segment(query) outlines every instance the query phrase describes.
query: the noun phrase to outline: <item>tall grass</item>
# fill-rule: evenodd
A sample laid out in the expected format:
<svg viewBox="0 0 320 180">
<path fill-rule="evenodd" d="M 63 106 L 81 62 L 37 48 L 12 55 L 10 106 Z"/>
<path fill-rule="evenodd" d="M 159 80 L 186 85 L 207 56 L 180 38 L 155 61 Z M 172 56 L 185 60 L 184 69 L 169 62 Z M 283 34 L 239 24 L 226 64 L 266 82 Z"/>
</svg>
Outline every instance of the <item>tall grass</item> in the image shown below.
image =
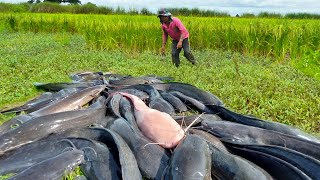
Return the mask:
<svg viewBox="0 0 320 180">
<path fill-rule="evenodd" d="M 279 61 L 301 58 L 309 51 L 320 51 L 320 25 L 317 20 L 297 20 L 275 19 L 218 18 L 188 17 L 180 17 L 191 34 L 190 38 L 192 49 L 220 49 L 238 52 L 245 54 L 273 58 Z M 117 50 L 136 52 L 140 52 L 146 50 L 150 50 L 156 52 L 161 44 L 161 32 L 159 19 L 154 16 L 146 16 L 138 15 L 134 16 L 120 15 L 83 15 L 61 14 L 0 14 L 1 21 L 8 30 L 19 31 L 44 32 L 69 32 L 82 34 L 86 39 L 89 47 L 94 49 Z"/>
<path fill-rule="evenodd" d="M 82 5 L 77 4 L 63 5 L 56 3 L 45 1 L 41 2 L 31 3 L 21 3 L 17 4 L 5 3 L 0 2 L 0 12 L 27 12 L 50 13 L 63 13 L 86 14 L 125 14 L 134 15 L 138 14 L 143 15 L 155 15 L 155 12 L 150 12 L 147 8 L 143 8 L 139 10 L 134 8 L 126 9 L 120 7 L 114 8 L 106 6 L 98 6 L 90 2 L 86 3 Z M 300 12 L 294 13 L 282 14 L 270 12 L 261 12 L 257 15 L 250 13 L 244 13 L 241 15 L 236 14 L 236 17 L 253 18 L 275 18 L 298 19 L 320 19 L 320 14 L 312 13 L 306 13 Z M 208 17 L 230 17 L 231 15 L 226 12 L 222 12 L 215 10 L 205 10 L 197 8 L 168 8 L 172 13 L 177 16 L 185 16 Z"/>
<path fill-rule="evenodd" d="M 183 57 L 181 57 L 181 66 L 178 70 L 171 63 L 169 54 L 162 61 L 160 56 L 150 51 L 146 51 L 139 53 L 124 53 L 118 50 L 113 51 L 93 50 L 86 48 L 87 44 L 83 37 L 69 33 L 0 33 L 0 64 L 1 68 L 0 73 L 1 78 L 0 85 L 0 109 L 23 103 L 41 93 L 33 86 L 33 82 L 61 82 L 70 81 L 69 75 L 74 72 L 83 71 L 103 71 L 135 76 L 154 74 L 160 76 L 169 76 L 174 77 L 176 81 L 192 84 L 201 89 L 211 92 L 220 98 L 228 108 L 240 113 L 253 115 L 262 119 L 271 120 L 299 127 L 305 131 L 317 133 L 320 129 L 320 93 L 320 82 L 306 76 L 285 63 L 281 64 L 274 63 L 267 58 L 255 58 L 228 51 L 223 52 L 212 50 L 193 51 L 199 63 L 194 67 Z M 12 115 L 0 115 L 0 123 L 12 117 Z M 320 55 L 313 54 L 316 59 Z"/>
</svg>

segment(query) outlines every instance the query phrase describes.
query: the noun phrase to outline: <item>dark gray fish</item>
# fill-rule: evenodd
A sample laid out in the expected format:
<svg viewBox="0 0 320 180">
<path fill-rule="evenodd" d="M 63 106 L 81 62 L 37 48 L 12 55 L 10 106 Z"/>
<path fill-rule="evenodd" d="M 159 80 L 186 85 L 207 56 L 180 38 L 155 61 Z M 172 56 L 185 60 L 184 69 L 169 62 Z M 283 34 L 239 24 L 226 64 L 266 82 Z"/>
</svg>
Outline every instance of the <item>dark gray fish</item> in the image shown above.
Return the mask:
<svg viewBox="0 0 320 180">
<path fill-rule="evenodd" d="M 79 175 L 75 177 L 74 176 L 74 180 L 88 180 L 87 177 L 86 177 L 83 175 Z"/>
<path fill-rule="evenodd" d="M 138 164 L 140 170 L 142 175 L 147 178 L 154 179 L 161 179 L 163 173 L 168 163 L 170 157 L 169 156 L 165 149 L 158 145 L 151 144 L 147 144 L 152 142 L 143 136 L 139 135 L 142 133 L 136 133 L 127 121 L 123 119 L 118 119 L 106 127 L 119 134 L 127 143 L 134 154 Z"/>
<path fill-rule="evenodd" d="M 205 140 L 209 143 L 213 144 L 214 145 L 221 150 L 223 150 L 227 151 L 226 146 L 225 148 L 224 144 L 219 140 L 220 139 L 211 134 L 202 130 L 190 128 L 188 131 L 189 134 L 192 134 L 197 135 Z"/>
<path fill-rule="evenodd" d="M 171 82 L 167 83 L 163 83 L 151 84 L 151 86 L 152 86 L 159 90 L 166 91 L 178 91 L 201 102 L 206 105 L 212 104 L 219 105 L 223 106 L 223 102 L 217 97 L 211 93 L 200 89 L 192 85 L 184 83 L 176 82 Z"/>
<path fill-rule="evenodd" d="M 141 100 L 146 101 L 149 99 L 149 96 L 146 92 L 135 89 L 125 88 L 127 89 L 121 89 L 116 91 L 123 92 L 134 95 L 140 98 Z"/>
<path fill-rule="evenodd" d="M 188 180 L 189 179 L 204 179 L 206 180 L 211 179 L 211 158 L 209 148 L 207 142 L 203 140 L 203 139 L 196 135 L 187 135 L 183 141 L 175 148 L 164 176 L 164 179 Z"/>
<path fill-rule="evenodd" d="M 320 161 L 313 158 L 309 156 L 296 151 L 292 150 L 288 148 L 277 146 L 267 145 L 245 144 L 241 143 L 237 143 L 237 141 L 229 140 L 223 140 L 223 142 L 228 144 L 228 146 L 234 146 L 248 149 L 261 152 L 267 154 L 268 154 L 283 160 L 287 162 L 297 168 L 303 172 L 309 177 L 312 179 L 320 179 Z"/>
<path fill-rule="evenodd" d="M 178 124 L 188 126 L 194 121 L 195 121 L 193 125 L 194 126 L 195 126 L 199 125 L 202 121 L 206 119 L 207 120 L 211 121 L 222 120 L 220 117 L 214 114 L 192 114 L 194 115 L 182 116 L 172 116 L 172 117 Z"/>
<path fill-rule="evenodd" d="M 1 135 L 11 130 L 16 128 L 22 124 L 34 118 L 36 118 L 35 117 L 28 114 L 22 114 L 24 115 L 19 115 L 7 121 L 0 125 L 0 135 Z M 91 108 L 100 108 L 106 106 L 106 99 L 104 96 L 100 96 L 100 97 L 92 100 L 95 102 L 88 107 Z M 58 94 L 60 92 L 59 90 Z M 63 91 L 65 90 L 60 90 Z"/>
<path fill-rule="evenodd" d="M 103 72 L 83 72 L 79 73 L 71 74 L 70 77 L 73 81 L 83 82 L 86 81 L 90 81 L 101 80 L 103 76 Z"/>
<path fill-rule="evenodd" d="M 114 94 L 109 98 L 107 99 L 111 99 L 108 102 L 107 107 L 108 105 L 108 112 L 109 112 L 113 115 L 119 118 L 121 118 L 122 117 L 120 113 L 120 100 L 122 99 L 122 95 L 118 94 Z"/>
<path fill-rule="evenodd" d="M 162 81 L 174 81 L 174 78 L 173 77 L 163 76 L 149 75 L 144 76 L 147 77 L 152 77 Z"/>
<path fill-rule="evenodd" d="M 123 118 L 129 122 L 133 129 L 134 129 L 138 132 L 140 132 L 134 115 L 134 109 L 131 103 L 127 98 L 123 97 L 122 97 L 120 101 L 120 113 Z"/>
<path fill-rule="evenodd" d="M 66 148 L 73 147 L 70 143 L 64 140 L 48 138 L 47 137 L 40 140 L 21 146 L 21 147 L 8 152 L 0 156 L 0 176 L 10 173 L 18 173 L 40 162 L 58 155 L 62 153 Z"/>
<path fill-rule="evenodd" d="M 134 77 L 130 75 L 128 75 L 116 74 L 112 73 L 106 73 L 102 76 L 108 79 L 109 80 L 114 80 L 129 79 Z"/>
<path fill-rule="evenodd" d="M 169 94 L 173 94 L 171 95 L 178 97 L 183 103 L 187 105 L 189 109 L 193 109 L 201 113 L 206 113 L 213 114 L 213 112 L 203 103 L 199 101 L 198 100 L 188 96 L 178 91 L 170 91 Z"/>
<path fill-rule="evenodd" d="M 66 130 L 70 128 L 81 127 L 85 127 L 98 122 L 105 117 L 106 108 L 98 108 L 94 109 L 89 109 L 73 111 L 62 112 L 43 116 L 38 117 L 28 121 L 17 128 L 10 131 L 0 136 L 0 156 L 7 151 L 17 148 L 23 145 L 28 143 L 33 142 L 49 135 L 49 134 Z"/>
<path fill-rule="evenodd" d="M 59 91 L 54 93 L 48 92 L 46 92 L 39 96 L 27 102 L 21 106 L 17 107 L 4 111 L 4 113 L 10 112 L 14 112 L 18 113 L 23 111 L 26 113 L 30 113 L 38 110 L 46 106 L 47 106 L 55 101 L 63 98 L 67 96 L 81 90 L 78 88 L 66 88 L 68 89 L 63 89 Z"/>
<path fill-rule="evenodd" d="M 100 96 L 96 98 L 95 97 L 92 101 L 92 103 L 88 108 L 88 109 L 97 108 L 106 107 L 107 105 L 107 98 L 104 96 Z"/>
<path fill-rule="evenodd" d="M 47 91 L 51 91 L 55 92 L 59 91 L 63 89 L 70 88 L 86 88 L 99 85 L 101 85 L 104 83 L 101 81 L 89 81 L 87 82 L 64 82 L 46 83 L 40 83 L 38 82 L 34 83 L 34 86 L 39 89 Z"/>
<path fill-rule="evenodd" d="M 226 180 L 231 179 L 237 179 L 254 180 L 258 179 L 260 180 L 273 179 L 267 172 L 251 162 L 238 156 L 234 155 L 214 144 L 209 142 L 208 144 L 211 152 L 211 156 L 212 162 L 211 160 L 212 167 L 211 165 L 212 176 L 213 176 L 218 179 Z"/>
<path fill-rule="evenodd" d="M 317 138 L 300 130 L 297 128 L 287 125 L 280 123 L 269 121 L 262 120 L 254 117 L 242 115 L 231 111 L 226 108 L 221 106 L 211 105 L 207 105 L 208 108 L 212 111 L 218 115 L 224 120 L 230 121 L 238 123 L 252 126 L 275 131 L 286 134 L 294 136 L 319 143 L 320 143 L 320 140 Z"/>
<path fill-rule="evenodd" d="M 52 97 L 32 104 L 29 108 L 24 110 L 24 112 L 29 113 L 31 113 L 45 107 L 46 106 L 48 106 L 58 100 L 62 99 L 66 97 L 83 89 L 84 88 L 66 88 L 52 94 Z"/>
<path fill-rule="evenodd" d="M 127 180 L 135 180 L 142 179 L 137 163 L 136 159 L 133 153 L 130 149 L 126 142 L 124 141 L 122 137 L 115 132 L 108 129 L 102 128 L 73 128 L 75 129 L 70 129 L 58 134 L 52 135 L 55 137 L 70 137 L 85 138 L 101 142 L 108 146 L 110 151 L 115 158 L 120 160 L 122 179 Z"/>
<path fill-rule="evenodd" d="M 30 167 L 16 175 L 9 178 L 8 180 L 38 180 L 43 179 L 58 180 L 62 179 L 62 177 L 71 171 L 76 167 L 81 164 L 85 162 L 84 157 L 84 153 L 83 151 L 74 149 L 75 150 L 67 151 L 54 157 L 45 160 Z"/>
<path fill-rule="evenodd" d="M 85 153 L 86 161 L 88 161 L 84 164 L 80 165 L 80 168 L 87 178 L 92 179 L 103 180 L 110 179 L 122 179 L 121 171 L 119 159 L 118 157 L 114 157 L 113 155 L 105 144 L 100 143 L 100 142 L 85 138 L 81 138 L 77 137 L 77 138 L 68 137 L 67 140 L 70 140 L 75 147 L 84 151 Z"/>
<path fill-rule="evenodd" d="M 109 84 L 115 86 L 115 85 L 118 86 L 129 85 L 144 84 L 161 83 L 162 83 L 162 81 L 154 77 L 142 76 L 140 77 L 134 77 L 127 79 L 111 80 L 109 80 Z"/>
<path fill-rule="evenodd" d="M 245 144 L 273 145 L 288 148 L 308 155 L 316 159 L 320 160 L 320 144 L 316 143 L 292 136 L 291 136 L 274 131 L 267 130 L 251 126 L 244 125 L 232 122 L 224 121 L 211 121 L 203 120 L 201 128 L 207 131 L 220 138 L 227 139 L 234 139 Z"/>
<path fill-rule="evenodd" d="M 159 111 L 168 113 L 169 114 L 174 114 L 175 111 L 173 107 L 170 103 L 163 99 L 159 92 L 153 87 L 149 85 L 145 84 L 141 84 L 137 85 L 133 85 L 126 87 L 131 89 L 134 88 L 145 92 L 148 93 L 149 97 L 149 102 L 147 103 L 150 108 L 159 110 Z"/>
<path fill-rule="evenodd" d="M 37 104 L 39 104 L 50 99 L 52 99 L 53 93 L 49 92 L 46 92 L 38 96 L 37 97 L 30 100 L 23 104 L 23 105 L 0 111 L 0 113 L 10 113 L 15 112 L 15 113 L 23 111 L 25 111 L 31 108 Z"/>
<path fill-rule="evenodd" d="M 1 135 L 18 127 L 22 124 L 33 118 L 29 115 L 25 114 L 21 115 L 19 115 L 7 121 L 0 125 L 0 137 L 1 139 Z"/>
<path fill-rule="evenodd" d="M 161 92 L 160 93 L 164 100 L 166 100 L 168 102 L 174 107 L 175 111 L 180 113 L 188 111 L 188 108 L 186 106 L 180 99 L 173 95 L 169 93 L 163 91 Z"/>
<path fill-rule="evenodd" d="M 310 180 L 312 179 L 303 172 L 291 164 L 281 159 L 266 153 L 245 148 L 233 146 L 228 146 L 228 148 L 232 153 L 240 156 L 254 163 L 265 170 L 267 172 L 275 179 L 281 179 L 300 180 Z"/>
<path fill-rule="evenodd" d="M 56 101 L 48 106 L 45 107 L 31 113 L 30 114 L 31 116 L 35 116 L 36 117 L 64 111 L 69 111 L 73 110 L 78 109 L 89 102 L 94 98 L 98 96 L 106 87 L 105 85 L 97 85 L 99 86 L 95 86 L 84 89 L 76 93 L 71 94 L 68 96 L 60 100 Z"/>
</svg>

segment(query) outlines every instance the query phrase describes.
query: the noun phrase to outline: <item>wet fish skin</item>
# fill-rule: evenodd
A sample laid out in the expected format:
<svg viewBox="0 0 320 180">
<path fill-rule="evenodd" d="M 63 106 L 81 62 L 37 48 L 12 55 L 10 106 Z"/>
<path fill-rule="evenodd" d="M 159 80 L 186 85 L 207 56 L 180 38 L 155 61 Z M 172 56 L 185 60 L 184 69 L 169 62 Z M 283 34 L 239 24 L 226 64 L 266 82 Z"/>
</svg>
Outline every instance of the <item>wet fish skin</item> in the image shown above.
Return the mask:
<svg viewBox="0 0 320 180">
<path fill-rule="evenodd" d="M 28 121 L 17 128 L 10 131 L 0 136 L 0 156 L 7 151 L 17 148 L 23 145 L 40 139 L 53 133 L 65 130 L 70 128 L 81 127 L 90 126 L 88 125 L 94 124 L 98 122 L 105 117 L 106 108 L 99 108 L 95 109 L 89 109 L 73 111 L 62 112 L 48 115 L 39 117 L 32 120 Z"/>
<path fill-rule="evenodd" d="M 163 148 L 158 145 L 146 144 L 151 143 L 149 140 L 135 132 L 127 121 L 123 119 L 118 119 L 110 124 L 109 124 L 107 128 L 115 132 L 121 136 L 126 142 L 129 146 L 133 153 L 137 161 L 137 163 L 141 172 L 142 176 L 147 178 L 154 179 L 161 179 L 163 173 L 168 163 L 169 159 L 169 154 Z"/>
<path fill-rule="evenodd" d="M 141 173 L 140 173 L 135 156 L 131 150 L 128 145 L 120 135 L 113 131 L 105 128 L 72 128 L 74 129 L 69 129 L 65 131 L 54 135 L 56 137 L 70 137 L 85 138 L 101 142 L 107 145 L 114 157 L 118 158 L 121 166 L 121 172 L 123 180 L 138 180 L 142 179 Z"/>
<path fill-rule="evenodd" d="M 211 93 L 198 88 L 197 87 L 186 83 L 176 82 L 170 82 L 166 83 L 155 83 L 150 85 L 154 87 L 158 90 L 166 91 L 167 92 L 172 91 L 176 91 L 180 92 L 201 102 L 206 105 L 213 104 L 223 106 L 223 102 L 217 97 Z"/>
<path fill-rule="evenodd" d="M 0 113 L 8 113 L 15 112 L 15 113 L 19 112 L 24 111 L 31 108 L 33 105 L 34 107 L 36 103 L 37 104 L 52 98 L 52 94 L 54 94 L 50 92 L 46 92 L 37 97 L 32 99 L 33 100 L 30 100 L 23 104 L 23 105 L 8 109 L 0 111 Z"/>
<path fill-rule="evenodd" d="M 1 139 L 1 135 L 6 133 L 18 127 L 22 124 L 33 118 L 29 115 L 23 114 L 24 115 L 19 115 L 7 121 L 0 125 L 0 137 Z"/>
<path fill-rule="evenodd" d="M 292 149 L 293 150 L 306 154 L 320 161 L 320 144 L 316 143 L 292 136 L 274 131 L 264 129 L 226 121 L 211 121 L 203 120 L 201 128 L 206 131 L 207 131 L 220 138 L 225 139 L 235 139 L 239 142 L 246 144 L 274 145 Z"/>
<path fill-rule="evenodd" d="M 173 106 L 175 110 L 176 111 L 180 113 L 188 111 L 188 108 L 186 106 L 180 99 L 173 95 L 169 93 L 163 91 L 159 93 L 161 94 L 161 96 Z"/>
<path fill-rule="evenodd" d="M 92 81 L 101 80 L 103 76 L 103 72 L 83 72 L 79 73 L 75 73 L 70 75 L 71 80 L 75 82 L 81 82 Z"/>
<path fill-rule="evenodd" d="M 106 87 L 106 85 L 97 85 L 99 86 L 95 86 L 84 89 L 76 93 L 74 93 L 60 100 L 56 101 L 48 106 L 45 107 L 31 113 L 29 115 L 36 117 L 37 117 L 54 113 L 73 110 L 77 109 L 86 104 L 93 99 L 93 98 L 98 96 Z"/>
<path fill-rule="evenodd" d="M 229 145 L 230 146 L 234 146 L 248 149 L 268 154 L 283 160 L 289 163 L 300 170 L 312 179 L 319 179 L 320 177 L 320 161 L 313 158 L 305 154 L 292 150 L 291 149 L 279 146 L 267 145 L 247 144 L 239 142 L 238 144 L 236 140 L 227 139 L 223 139 L 223 142 Z"/>
<path fill-rule="evenodd" d="M 237 113 L 233 112 L 230 110 L 224 107 L 215 105 L 207 105 L 207 106 L 212 112 L 217 114 L 224 120 L 230 121 L 246 125 L 248 125 L 265 129 L 270 130 L 271 130 L 297 137 L 307 140 L 315 142 L 320 144 L 320 140 L 317 138 L 300 130 L 300 129 L 287 125 L 280 123 L 269 121 L 262 120 L 254 117 L 247 116 Z"/>
<path fill-rule="evenodd" d="M 191 109 L 193 106 L 195 110 L 201 113 L 206 113 L 213 114 L 213 113 L 205 104 L 198 100 L 188 96 L 178 91 L 170 91 L 169 94 L 171 94 L 177 97 L 185 104 Z"/>
<path fill-rule="evenodd" d="M 81 88 L 66 88 L 52 94 L 52 97 L 42 101 L 32 104 L 29 108 L 24 110 L 24 112 L 29 113 L 31 113 L 47 106 L 48 106 L 56 101 L 64 98 L 68 96 L 81 90 Z"/>
<path fill-rule="evenodd" d="M 134 116 L 134 110 L 130 102 L 127 98 L 123 97 L 122 97 L 120 101 L 120 113 L 123 118 L 129 122 L 133 129 L 134 129 L 138 132 L 140 132 Z"/>
<path fill-rule="evenodd" d="M 110 98 L 108 96 L 108 99 L 110 99 L 107 104 L 109 112 L 115 116 L 116 117 L 120 118 L 122 117 L 120 113 L 120 101 L 122 97 L 120 94 L 112 94 Z"/>
<path fill-rule="evenodd" d="M 214 114 L 192 114 L 194 115 L 182 116 L 184 115 L 172 116 L 173 118 L 178 124 L 188 126 L 194 121 L 195 121 L 193 125 L 194 126 L 196 126 L 200 125 L 203 120 L 206 119 L 209 121 L 223 120 L 220 117 Z"/>
<path fill-rule="evenodd" d="M 94 86 L 101 85 L 103 84 L 102 81 L 87 81 L 85 82 L 64 82 L 46 83 L 40 83 L 38 82 L 34 83 L 34 86 L 39 89 L 43 89 L 42 90 L 55 92 L 59 91 L 63 89 L 70 88 L 86 88 Z"/>
<path fill-rule="evenodd" d="M 69 137 L 65 140 L 70 140 L 75 147 L 84 151 L 87 162 L 84 164 L 80 165 L 80 168 L 87 178 L 92 179 L 102 180 L 109 179 L 122 179 L 120 164 L 118 159 L 116 159 L 105 144 L 103 144 L 97 141 L 85 138 L 75 137 Z"/>
<path fill-rule="evenodd" d="M 140 98 L 141 100 L 146 101 L 149 99 L 149 95 L 145 92 L 137 89 L 131 88 L 127 88 L 123 89 L 117 90 L 118 92 L 122 92 L 134 95 Z"/>
<path fill-rule="evenodd" d="M 134 88 L 138 90 L 146 92 L 149 96 L 148 106 L 153 109 L 156 109 L 162 112 L 165 112 L 169 114 L 174 114 L 175 111 L 173 107 L 170 103 L 163 99 L 159 92 L 153 87 L 147 84 L 140 84 L 136 85 L 132 85 L 127 87 L 128 88 Z"/>
<path fill-rule="evenodd" d="M 165 148 L 172 148 L 176 146 L 181 141 L 185 134 L 184 130 L 179 125 L 169 114 L 160 111 L 149 107 L 140 99 L 136 96 L 124 93 L 119 93 L 127 98 L 132 102 L 134 109 L 134 115 L 138 126 L 143 135 L 148 138 L 155 143 L 156 143 Z"/>
<path fill-rule="evenodd" d="M 34 104 L 32 100 L 32 104 L 28 103 L 26 103 L 28 107 L 29 108 L 25 109 L 23 110 L 27 113 L 30 113 L 38 110 L 46 106 L 47 106 L 55 101 L 63 98 L 69 95 L 78 91 L 80 91 L 76 88 L 67 88 L 69 89 L 64 89 L 52 94 L 51 98 L 39 101 L 34 102 Z M 14 129 L 27 121 L 35 117 L 29 114 L 21 114 L 23 115 L 19 115 L 7 121 L 0 125 L 0 135 L 13 129 Z"/>
<path fill-rule="evenodd" d="M 62 153 L 66 148 L 72 147 L 69 142 L 65 141 L 61 141 L 61 139 L 55 139 L 46 137 L 40 140 L 27 144 L 16 149 L 11 151 L 7 152 L 0 157 L 0 175 L 4 175 L 10 173 L 18 173 L 40 162 L 58 155 Z"/>
<path fill-rule="evenodd" d="M 235 146 L 231 146 L 227 145 L 228 148 L 232 153 L 242 157 L 254 163 L 265 170 L 268 173 L 275 179 L 284 179 L 305 180 L 310 180 L 312 179 L 303 172 L 291 164 L 281 159 L 266 153 L 249 149 L 244 148 Z"/>
<path fill-rule="evenodd" d="M 127 79 L 110 80 L 109 81 L 110 84 L 113 85 L 121 86 L 122 85 L 129 85 L 144 84 L 161 83 L 162 81 L 154 77 L 142 76 L 138 77 L 134 77 Z"/>
<path fill-rule="evenodd" d="M 232 154 L 226 150 L 217 145 L 210 142 L 208 142 L 209 148 L 210 148 L 212 161 L 211 162 L 212 166 L 211 171 L 212 171 L 212 175 L 218 179 L 226 180 L 231 179 L 236 179 L 257 180 L 255 179 L 264 180 L 269 180 L 274 179 L 267 172 L 258 166 L 247 160 L 238 156 Z"/>
<path fill-rule="evenodd" d="M 202 130 L 198 129 L 196 129 L 190 128 L 188 132 L 190 134 L 198 135 L 198 136 L 202 138 L 209 143 L 213 144 L 215 146 L 221 150 L 227 151 L 227 149 L 224 145 L 219 139 L 220 138 L 218 138 L 211 134 Z"/>
<path fill-rule="evenodd" d="M 76 167 L 81 164 L 85 162 L 84 157 L 84 153 L 83 151 L 74 149 L 75 150 L 68 151 L 56 156 L 49 159 L 45 160 L 30 167 L 16 175 L 12 177 L 8 178 L 8 180 L 26 180 L 45 179 L 56 180 L 60 179 L 67 173 L 71 171 Z"/>
<path fill-rule="evenodd" d="M 211 179 L 211 158 L 208 144 L 201 138 L 197 135 L 187 135 L 183 141 L 175 148 L 164 176 L 164 179 L 175 179 L 179 180 L 179 179 L 183 180 L 194 179 L 202 179 L 207 180 Z"/>
</svg>

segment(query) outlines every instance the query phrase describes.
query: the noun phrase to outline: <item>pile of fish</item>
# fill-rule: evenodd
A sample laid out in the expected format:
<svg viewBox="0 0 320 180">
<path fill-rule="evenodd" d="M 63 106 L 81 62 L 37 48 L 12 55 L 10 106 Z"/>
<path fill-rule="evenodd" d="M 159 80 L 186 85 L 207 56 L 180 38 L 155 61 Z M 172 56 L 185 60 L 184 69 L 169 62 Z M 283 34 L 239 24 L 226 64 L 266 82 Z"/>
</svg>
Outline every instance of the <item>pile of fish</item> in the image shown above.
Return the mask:
<svg viewBox="0 0 320 180">
<path fill-rule="evenodd" d="M 79 166 L 83 175 L 76 178 L 89 179 L 231 179 L 320 179 L 320 143 L 319 139 L 296 128 L 283 124 L 264 120 L 251 116 L 243 115 L 229 110 L 218 97 L 209 92 L 200 89 L 190 84 L 175 82 L 173 78 L 150 75 L 137 77 L 126 75 L 98 72 L 82 72 L 70 75 L 71 82 L 49 83 L 35 83 L 36 87 L 43 90 L 43 94 L 27 102 L 21 106 L 4 110 L 0 113 L 17 113 L 15 117 L 3 123 L 0 127 L 0 177 L 5 175 L 9 179 L 60 179 Z"/>
</svg>

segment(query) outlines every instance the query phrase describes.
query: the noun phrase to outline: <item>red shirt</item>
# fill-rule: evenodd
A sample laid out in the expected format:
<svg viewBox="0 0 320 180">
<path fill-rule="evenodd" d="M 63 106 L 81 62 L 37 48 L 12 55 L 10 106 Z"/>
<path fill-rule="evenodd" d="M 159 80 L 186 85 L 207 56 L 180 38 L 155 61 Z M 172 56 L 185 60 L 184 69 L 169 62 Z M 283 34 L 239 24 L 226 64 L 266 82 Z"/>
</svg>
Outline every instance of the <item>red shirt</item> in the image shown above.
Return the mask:
<svg viewBox="0 0 320 180">
<path fill-rule="evenodd" d="M 189 33 L 185 27 L 182 23 L 181 20 L 175 17 L 172 17 L 172 21 L 170 23 L 168 27 L 164 22 L 161 26 L 163 30 L 163 34 L 162 39 L 163 37 L 163 42 L 166 42 L 167 40 L 168 35 L 174 40 L 178 40 L 180 39 L 180 35 L 183 34 L 183 39 L 187 38 L 189 37 Z"/>
</svg>

